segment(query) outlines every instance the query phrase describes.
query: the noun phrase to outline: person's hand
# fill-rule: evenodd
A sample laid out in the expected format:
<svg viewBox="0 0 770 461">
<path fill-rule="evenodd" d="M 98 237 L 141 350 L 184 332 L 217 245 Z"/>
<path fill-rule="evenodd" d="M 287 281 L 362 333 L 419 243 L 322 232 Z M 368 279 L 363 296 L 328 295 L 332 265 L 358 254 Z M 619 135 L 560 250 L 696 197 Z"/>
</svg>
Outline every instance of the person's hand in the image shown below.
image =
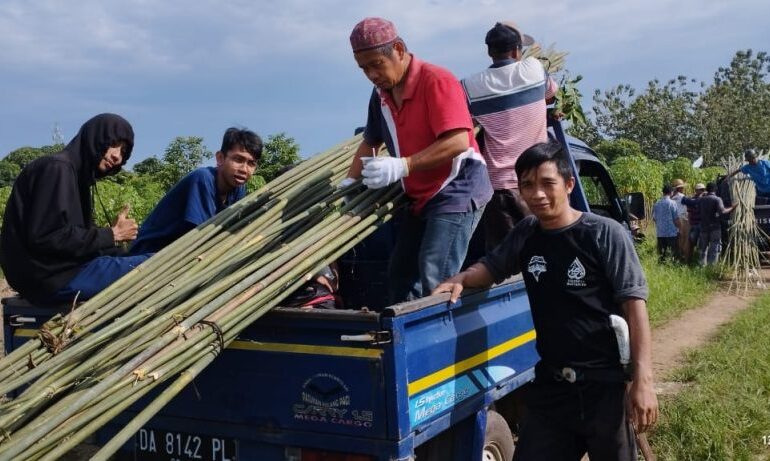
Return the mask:
<svg viewBox="0 0 770 461">
<path fill-rule="evenodd" d="M 375 157 L 367 160 L 364 164 L 362 174 L 364 178 L 363 184 L 372 189 L 377 189 L 385 187 L 395 182 L 408 175 L 408 167 L 405 158 L 387 157 Z"/>
<path fill-rule="evenodd" d="M 136 239 L 138 232 L 138 226 L 135 220 L 127 217 L 130 210 L 129 205 L 125 205 L 117 216 L 117 217 L 111 228 L 112 229 L 114 241 L 117 243 Z"/>
<path fill-rule="evenodd" d="M 440 283 L 431 293 L 431 295 L 436 295 L 442 293 L 450 293 L 450 302 L 455 303 L 459 298 L 464 288 L 463 284 L 465 277 L 465 272 L 462 272 Z"/>
<path fill-rule="evenodd" d="M 659 410 L 657 397 L 651 380 L 643 380 L 635 379 L 630 385 L 627 398 L 628 408 L 628 416 L 635 428 L 637 433 L 644 433 L 653 427 L 657 420 Z"/>
</svg>

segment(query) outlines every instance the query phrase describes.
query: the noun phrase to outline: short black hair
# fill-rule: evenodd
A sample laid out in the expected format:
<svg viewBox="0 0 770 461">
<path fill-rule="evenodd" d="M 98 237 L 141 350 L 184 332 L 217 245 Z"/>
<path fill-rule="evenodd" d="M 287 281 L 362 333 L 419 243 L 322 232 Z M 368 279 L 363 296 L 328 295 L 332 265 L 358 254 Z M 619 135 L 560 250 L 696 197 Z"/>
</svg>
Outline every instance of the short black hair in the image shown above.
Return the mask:
<svg viewBox="0 0 770 461">
<path fill-rule="evenodd" d="M 222 145 L 220 150 L 225 157 L 228 151 L 236 147 L 241 147 L 252 155 L 257 162 L 261 158 L 263 147 L 263 143 L 260 137 L 254 132 L 244 128 L 230 127 L 226 131 L 223 137 Z"/>
<path fill-rule="evenodd" d="M 561 144 L 555 141 L 550 141 L 536 144 L 524 151 L 515 163 L 515 171 L 519 179 L 522 178 L 526 172 L 537 168 L 542 164 L 546 162 L 555 162 L 559 174 L 566 182 L 574 176 L 567 152 Z"/>
<path fill-rule="evenodd" d="M 744 153 L 744 159 L 748 161 L 756 159 L 757 157 L 756 151 L 753 149 L 746 149 Z"/>
<path fill-rule="evenodd" d="M 713 192 L 715 192 L 717 188 L 717 186 L 715 182 L 710 182 L 706 184 L 706 191 L 710 193 Z"/>
<path fill-rule="evenodd" d="M 518 31 L 513 28 L 501 23 L 496 23 L 494 27 L 488 31 L 485 39 L 488 49 L 488 54 L 494 58 L 509 54 L 512 51 L 522 49 L 522 38 Z"/>
<path fill-rule="evenodd" d="M 666 195 L 670 195 L 671 194 L 673 190 L 672 186 L 668 184 L 664 184 L 662 188 L 662 193 Z"/>
</svg>

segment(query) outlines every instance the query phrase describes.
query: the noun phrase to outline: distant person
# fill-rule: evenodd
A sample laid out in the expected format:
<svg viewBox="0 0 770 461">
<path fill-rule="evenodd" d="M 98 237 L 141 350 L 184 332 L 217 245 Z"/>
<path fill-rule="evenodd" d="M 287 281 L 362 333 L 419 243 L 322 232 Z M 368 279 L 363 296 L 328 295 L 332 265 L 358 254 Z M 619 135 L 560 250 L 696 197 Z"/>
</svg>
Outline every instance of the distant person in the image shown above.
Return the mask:
<svg viewBox="0 0 770 461">
<path fill-rule="evenodd" d="M 770 161 L 763 159 L 759 159 L 754 149 L 747 149 L 744 154 L 744 158 L 747 163 L 728 175 L 726 179 L 728 179 L 740 172 L 749 176 L 755 184 L 758 198 L 757 202 L 761 204 L 767 203 L 770 198 Z"/>
<path fill-rule="evenodd" d="M 673 191 L 671 197 L 677 206 L 679 221 L 679 231 L 677 245 L 677 250 L 676 255 L 685 261 L 689 260 L 689 247 L 688 243 L 690 227 L 686 205 L 682 203 L 684 196 L 685 182 L 681 179 L 675 179 L 672 183 Z"/>
<path fill-rule="evenodd" d="M 700 213 L 700 233 L 698 242 L 698 246 L 701 266 L 710 265 L 718 261 L 722 246 L 721 237 L 722 231 L 721 227 L 722 215 L 728 214 L 739 205 L 737 203 L 725 209 L 722 199 L 716 195 L 716 184 L 710 181 L 706 186 L 706 194 L 697 199 L 697 203 Z"/>
<path fill-rule="evenodd" d="M 693 249 L 697 249 L 697 246 L 700 233 L 700 213 L 698 205 L 698 199 L 706 193 L 706 186 L 700 182 L 695 185 L 695 191 L 692 197 L 683 197 L 682 202 L 687 206 L 688 219 L 690 226 L 690 231 L 688 237 L 689 248 L 687 262 L 692 261 Z"/>
<path fill-rule="evenodd" d="M 252 131 L 233 127 L 225 131 L 220 149 L 215 155 L 217 167 L 204 167 L 196 169 L 183 178 L 163 197 L 143 223 L 139 231 L 139 235 L 130 250 L 132 254 L 140 254 L 157 252 L 192 229 L 203 223 L 227 207 L 244 197 L 246 193 L 246 184 L 252 176 L 261 157 L 263 146 L 261 138 Z"/>
<path fill-rule="evenodd" d="M 92 190 L 97 180 L 118 172 L 129 158 L 134 144 L 134 134 L 131 125 L 124 118 L 114 114 L 100 114 L 84 123 L 77 134 L 61 152 L 39 158 L 26 165 L 15 182 L 5 211 L 0 242 L 0 264 L 10 285 L 25 298 L 39 304 L 46 304 L 89 299 L 148 258 L 146 255 L 120 256 L 125 252 L 121 243 L 133 240 L 137 234 L 137 223 L 127 217 L 128 209 L 122 210 L 111 227 L 97 227 L 93 221 Z"/>
<path fill-rule="evenodd" d="M 533 56 L 522 60 L 522 48 L 533 44 L 534 40 L 528 35 L 522 33 L 513 22 L 500 22 L 487 32 L 485 39 L 488 54 L 492 61 L 491 67 L 461 80 L 469 101 L 471 114 L 483 130 L 482 153 L 486 161 L 494 193 L 484 212 L 482 220 L 487 250 L 491 250 L 500 243 L 517 222 L 529 215 L 530 211 L 520 196 L 515 168 L 516 161 L 523 151 L 535 144 L 547 141 L 547 126 L 546 103 L 555 97 L 558 85 L 546 72 L 541 62 Z"/>
<path fill-rule="evenodd" d="M 473 126 L 465 95 L 458 80 L 447 70 L 423 61 L 410 53 L 392 22 L 382 18 L 365 18 L 352 29 L 350 40 L 354 59 L 366 77 L 374 85 L 368 105 L 368 116 L 363 138 L 354 156 L 347 177 L 340 185 L 349 184 L 362 176 L 365 187 L 376 189 L 400 182 L 411 205 L 402 224 L 391 258 L 388 276 L 391 300 L 395 303 L 427 296 L 442 280 L 459 271 L 466 256 L 470 239 L 492 194 L 485 162 L 480 153 L 473 134 Z M 384 143 L 388 147 L 389 156 L 374 156 Z M 366 165 L 361 160 L 368 156 Z"/>
<path fill-rule="evenodd" d="M 675 202 L 671 199 L 672 189 L 671 185 L 665 184 L 662 189 L 662 196 L 654 205 L 652 210 L 653 220 L 656 226 L 657 244 L 657 250 L 660 262 L 665 261 L 669 257 L 673 257 L 676 253 L 679 229 L 679 213 Z"/>
</svg>

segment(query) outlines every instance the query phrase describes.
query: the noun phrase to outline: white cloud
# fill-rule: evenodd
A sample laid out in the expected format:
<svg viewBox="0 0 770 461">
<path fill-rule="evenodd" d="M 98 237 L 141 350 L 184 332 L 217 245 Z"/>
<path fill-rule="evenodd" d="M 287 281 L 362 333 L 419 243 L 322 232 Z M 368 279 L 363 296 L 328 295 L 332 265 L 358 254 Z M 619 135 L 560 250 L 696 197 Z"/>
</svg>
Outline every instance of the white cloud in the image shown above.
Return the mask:
<svg viewBox="0 0 770 461">
<path fill-rule="evenodd" d="M 0 142 L 0 153 L 21 143 L 15 137 L 26 120 L 47 117 L 45 126 L 69 116 L 74 124 L 104 110 L 129 111 L 142 117 L 142 123 L 166 126 L 176 113 L 175 124 L 210 124 L 216 127 L 231 120 L 206 118 L 210 113 L 226 113 L 231 107 L 258 114 L 249 124 L 257 128 L 273 116 L 275 128 L 288 127 L 314 151 L 333 141 L 309 141 L 323 138 L 330 125 L 339 125 L 346 134 L 363 112 L 368 84 L 354 65 L 348 42 L 350 29 L 365 16 L 382 16 L 393 20 L 410 48 L 423 58 L 451 69 L 461 77 L 489 64 L 482 38 L 496 20 L 511 19 L 544 44 L 556 43 L 557 48 L 571 51 L 566 65 L 574 72 L 584 74 L 584 93 L 618 83 L 642 84 L 653 77 L 667 79 L 680 73 L 706 79 L 739 48 L 767 49 L 770 33 L 765 21 L 770 15 L 768 0 L 738 0 L 728 3 L 717 0 L 554 0 L 547 2 L 528 0 L 394 0 L 384 1 L 358 0 L 203 0 L 192 2 L 177 0 L 82 0 L 74 3 L 57 0 L 1 0 L 0 5 Z M 147 149 L 158 152 L 163 146 Z"/>
</svg>

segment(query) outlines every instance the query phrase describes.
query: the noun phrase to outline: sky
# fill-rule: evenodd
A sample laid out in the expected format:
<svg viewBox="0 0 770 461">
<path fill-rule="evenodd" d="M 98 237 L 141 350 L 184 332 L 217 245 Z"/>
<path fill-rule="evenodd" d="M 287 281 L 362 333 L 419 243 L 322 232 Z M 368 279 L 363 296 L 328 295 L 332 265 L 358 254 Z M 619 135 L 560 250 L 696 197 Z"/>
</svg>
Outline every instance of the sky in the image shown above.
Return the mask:
<svg viewBox="0 0 770 461">
<path fill-rule="evenodd" d="M 483 36 L 497 20 L 511 19 L 540 43 L 570 52 L 566 65 L 572 75 L 582 74 L 583 106 L 589 110 L 594 89 L 605 90 L 623 82 L 642 89 L 653 77 L 665 80 L 681 75 L 709 82 L 719 67 L 728 65 L 736 50 L 770 51 L 770 0 L 558 0 L 546 1 L 448 0 L 331 1 L 269 0 L 163 0 L 81 0 L 77 2 L 49 0 L 0 0 L 0 157 L 19 147 L 51 144 L 55 130 L 68 142 L 87 119 L 101 112 L 115 112 L 125 117 L 135 128 L 135 147 L 129 166 L 152 155 L 160 156 L 176 136 L 201 136 L 210 151 L 218 150 L 225 128 L 236 126 L 251 128 L 264 138 L 282 131 L 296 140 L 304 157 L 326 150 L 351 136 L 355 127 L 365 124 L 367 103 L 372 87 L 354 62 L 348 39 L 352 27 L 367 15 L 392 19 L 411 52 L 422 59 L 446 67 L 460 79 L 489 65 Z"/>
</svg>

